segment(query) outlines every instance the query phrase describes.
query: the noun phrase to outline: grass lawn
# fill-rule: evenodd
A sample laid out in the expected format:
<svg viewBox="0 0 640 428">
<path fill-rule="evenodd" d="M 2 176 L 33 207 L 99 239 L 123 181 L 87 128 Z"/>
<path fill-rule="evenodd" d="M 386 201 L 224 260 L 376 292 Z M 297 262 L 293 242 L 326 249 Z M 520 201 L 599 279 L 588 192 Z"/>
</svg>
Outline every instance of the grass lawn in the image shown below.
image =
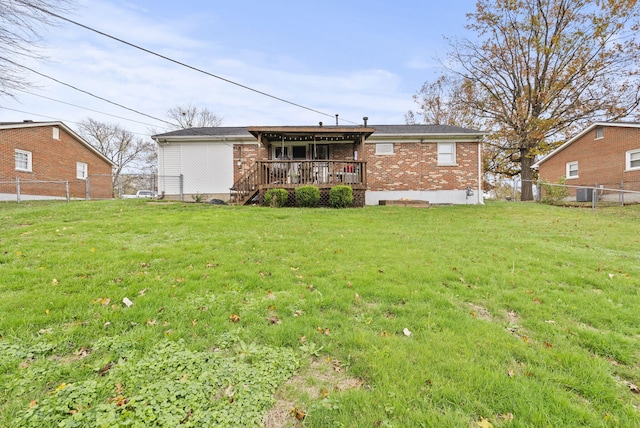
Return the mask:
<svg viewBox="0 0 640 428">
<path fill-rule="evenodd" d="M 588 210 L 515 203 L 490 203 L 485 206 L 452 206 L 427 209 L 376 207 L 350 210 L 237 207 L 121 200 L 92 202 L 0 204 L 0 427 L 224 426 L 395 427 L 636 427 L 640 422 L 640 206 Z"/>
</svg>

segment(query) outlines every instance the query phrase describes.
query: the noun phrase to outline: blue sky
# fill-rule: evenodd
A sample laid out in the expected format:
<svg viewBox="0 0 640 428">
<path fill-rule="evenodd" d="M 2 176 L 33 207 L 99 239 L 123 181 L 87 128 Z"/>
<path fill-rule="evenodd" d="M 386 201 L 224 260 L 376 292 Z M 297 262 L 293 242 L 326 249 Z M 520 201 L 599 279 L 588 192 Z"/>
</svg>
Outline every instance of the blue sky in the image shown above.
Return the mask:
<svg viewBox="0 0 640 428">
<path fill-rule="evenodd" d="M 83 24 L 230 80 L 331 115 L 338 113 L 341 119 L 359 123 L 367 115 L 371 124 L 401 124 L 408 109 L 414 107 L 412 96 L 424 82 L 439 73 L 436 57 L 445 57 L 447 45 L 443 37 L 465 37 L 466 14 L 474 10 L 475 0 L 427 1 L 356 1 L 350 0 L 260 1 L 78 0 L 78 6 L 68 17 Z M 21 60 L 23 64 L 52 77 L 154 117 L 164 118 L 168 108 L 189 103 L 210 110 L 223 118 L 223 126 L 264 125 L 297 125 L 334 124 L 335 119 L 277 101 L 163 60 L 71 24 L 62 23 L 43 32 L 43 53 L 50 59 L 46 62 Z M 136 133 L 147 134 L 150 127 L 162 130 L 162 123 L 114 106 L 29 72 L 28 77 L 38 85 L 26 93 L 18 92 L 16 100 L 0 98 L 0 121 L 61 119 L 73 129 L 76 122 L 88 117 L 107 122 L 115 122 Z"/>
</svg>

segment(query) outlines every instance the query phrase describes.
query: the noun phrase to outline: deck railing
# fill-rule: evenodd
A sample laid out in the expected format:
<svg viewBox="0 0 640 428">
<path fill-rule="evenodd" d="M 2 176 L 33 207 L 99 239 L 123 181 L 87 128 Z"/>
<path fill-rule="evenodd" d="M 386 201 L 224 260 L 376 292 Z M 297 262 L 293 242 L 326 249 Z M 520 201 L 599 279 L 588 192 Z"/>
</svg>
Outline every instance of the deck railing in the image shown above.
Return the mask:
<svg viewBox="0 0 640 428">
<path fill-rule="evenodd" d="M 287 160 L 256 161 L 257 173 L 256 184 L 265 187 L 295 187 L 299 185 L 311 184 L 321 186 L 330 186 L 342 184 L 347 184 L 353 186 L 366 186 L 366 162 L 342 160 L 317 160 L 309 161 Z"/>
</svg>

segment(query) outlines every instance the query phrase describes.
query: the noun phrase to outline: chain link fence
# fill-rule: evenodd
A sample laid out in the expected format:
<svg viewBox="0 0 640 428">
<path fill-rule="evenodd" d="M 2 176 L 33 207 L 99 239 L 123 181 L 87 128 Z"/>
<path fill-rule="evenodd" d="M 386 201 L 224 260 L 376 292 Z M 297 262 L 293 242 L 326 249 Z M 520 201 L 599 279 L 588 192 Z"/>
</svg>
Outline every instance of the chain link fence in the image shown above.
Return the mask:
<svg viewBox="0 0 640 428">
<path fill-rule="evenodd" d="M 560 205 L 585 206 L 595 207 L 637 204 L 640 204 L 640 181 L 625 181 L 627 182 L 609 183 L 595 183 L 591 186 L 579 185 L 572 185 L 564 183 L 555 183 L 535 182 L 537 189 L 537 202 Z"/>
<path fill-rule="evenodd" d="M 121 198 L 125 195 L 134 195 L 139 191 L 151 191 L 159 198 L 165 198 L 184 201 L 183 176 L 159 176 L 155 174 L 122 174 L 116 180 L 112 174 L 92 174 L 85 179 L 69 180 L 30 180 L 18 177 L 12 178 L 0 178 L 0 201 L 13 201 L 17 202 L 39 200 L 64 200 L 68 202 L 72 200 L 89 200 Z"/>
<path fill-rule="evenodd" d="M 125 195 L 135 195 L 140 191 L 150 191 L 159 198 L 165 198 L 184 201 L 184 180 L 183 175 L 173 176 L 168 176 L 153 174 L 121 174 L 114 184 L 114 193 L 115 197 L 120 198 L 125 197 Z"/>
</svg>

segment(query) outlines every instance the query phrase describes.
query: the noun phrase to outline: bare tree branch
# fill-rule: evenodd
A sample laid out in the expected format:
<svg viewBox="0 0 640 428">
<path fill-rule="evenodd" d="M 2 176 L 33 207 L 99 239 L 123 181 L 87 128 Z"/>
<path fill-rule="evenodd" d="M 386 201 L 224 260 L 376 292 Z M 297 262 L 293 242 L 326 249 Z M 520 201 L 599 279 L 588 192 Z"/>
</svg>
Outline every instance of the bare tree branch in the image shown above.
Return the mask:
<svg viewBox="0 0 640 428">
<path fill-rule="evenodd" d="M 31 58 L 43 59 L 38 52 L 40 39 L 39 34 L 41 30 L 48 26 L 57 25 L 52 17 L 42 10 L 55 10 L 59 13 L 67 12 L 74 0 L 1 0 L 0 5 L 0 96 L 13 97 L 16 90 L 25 88 L 31 85 L 24 77 L 24 71 L 15 65 L 20 59 Z"/>
</svg>

